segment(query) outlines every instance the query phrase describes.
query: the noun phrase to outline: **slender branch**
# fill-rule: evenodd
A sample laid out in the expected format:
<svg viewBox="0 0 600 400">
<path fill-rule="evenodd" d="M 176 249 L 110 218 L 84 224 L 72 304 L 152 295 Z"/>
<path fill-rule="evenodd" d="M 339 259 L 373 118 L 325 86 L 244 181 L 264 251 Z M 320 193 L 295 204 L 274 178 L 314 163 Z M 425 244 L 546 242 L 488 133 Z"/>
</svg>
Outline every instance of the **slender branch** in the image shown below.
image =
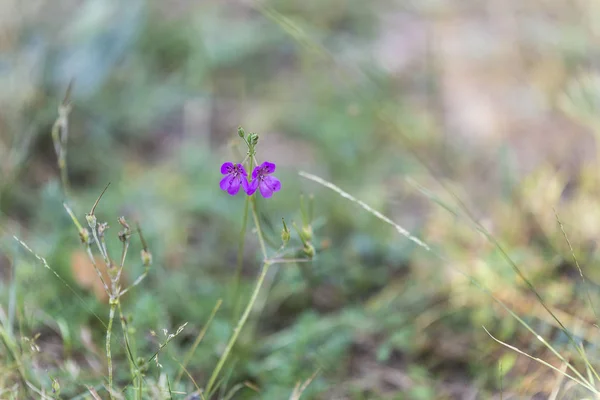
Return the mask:
<svg viewBox="0 0 600 400">
<path fill-rule="evenodd" d="M 148 269 L 146 269 L 143 274 L 138 277 L 131 285 L 119 293 L 119 297 L 123 295 L 133 288 L 134 287 L 141 283 L 148 273 Z"/>
<path fill-rule="evenodd" d="M 96 272 L 102 283 L 107 295 L 111 298 L 111 293 L 107 284 L 103 277 L 103 276 L 96 263 L 94 257 L 92 253 L 91 248 L 88 243 L 88 245 L 86 245 L 86 252 Z"/>
<path fill-rule="evenodd" d="M 297 263 L 308 263 L 314 261 L 310 259 L 300 258 L 292 258 L 288 259 L 276 258 L 278 259 L 274 259 L 266 260 L 266 261 L 272 264 L 278 264 Z"/>
</svg>

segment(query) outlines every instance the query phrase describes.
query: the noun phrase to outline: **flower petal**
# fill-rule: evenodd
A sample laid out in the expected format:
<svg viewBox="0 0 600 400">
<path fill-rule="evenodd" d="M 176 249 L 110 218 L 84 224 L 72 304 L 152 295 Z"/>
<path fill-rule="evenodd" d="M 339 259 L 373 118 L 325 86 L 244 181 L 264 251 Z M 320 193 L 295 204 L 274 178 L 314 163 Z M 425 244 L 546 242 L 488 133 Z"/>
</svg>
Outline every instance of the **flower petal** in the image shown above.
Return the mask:
<svg viewBox="0 0 600 400">
<path fill-rule="evenodd" d="M 247 173 L 243 165 L 238 163 L 237 165 L 236 163 L 236 166 L 238 170 L 243 176 L 247 176 Z"/>
<path fill-rule="evenodd" d="M 255 179 L 256 179 L 259 174 L 260 171 L 261 173 L 262 166 L 256 166 L 253 171 L 252 174 L 252 178 Z"/>
<path fill-rule="evenodd" d="M 272 188 L 271 188 L 264 180 L 259 183 L 259 188 L 261 195 L 265 198 L 269 198 L 272 196 L 273 192 Z"/>
<path fill-rule="evenodd" d="M 241 180 L 241 184 L 244 191 L 244 192 L 248 193 L 249 187 L 249 183 L 246 177 L 244 175 Z"/>
<path fill-rule="evenodd" d="M 227 163 L 222 164 L 221 169 L 221 173 L 224 174 L 228 174 L 232 172 L 233 167 L 233 163 L 229 162 L 225 162 Z"/>
<path fill-rule="evenodd" d="M 248 185 L 247 189 L 246 190 L 247 195 L 250 196 L 253 194 L 254 194 L 258 187 L 258 179 L 253 179 Z"/>
<path fill-rule="evenodd" d="M 237 194 L 239 191 L 242 179 L 242 178 L 238 176 L 231 179 L 229 186 L 227 190 L 228 193 L 233 196 Z"/>
<path fill-rule="evenodd" d="M 275 177 L 271 176 L 265 176 L 263 180 L 271 189 L 273 191 L 279 191 L 281 188 L 281 184 L 279 180 Z"/>
<path fill-rule="evenodd" d="M 276 166 L 274 163 L 266 162 L 265 160 L 261 166 L 263 169 L 263 174 L 272 174 L 274 171 L 275 173 Z"/>
<path fill-rule="evenodd" d="M 229 188 L 231 180 L 233 179 L 233 175 L 226 175 L 220 182 L 220 187 L 221 189 L 226 191 Z"/>
</svg>

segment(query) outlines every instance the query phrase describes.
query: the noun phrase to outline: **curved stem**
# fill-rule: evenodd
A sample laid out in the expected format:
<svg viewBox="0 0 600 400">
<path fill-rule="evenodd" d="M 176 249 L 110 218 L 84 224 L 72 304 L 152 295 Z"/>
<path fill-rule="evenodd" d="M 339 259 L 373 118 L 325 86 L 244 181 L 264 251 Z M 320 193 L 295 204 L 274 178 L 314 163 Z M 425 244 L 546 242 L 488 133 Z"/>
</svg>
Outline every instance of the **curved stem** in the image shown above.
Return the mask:
<svg viewBox="0 0 600 400">
<path fill-rule="evenodd" d="M 251 197 L 253 218 L 255 223 L 263 256 L 264 262 L 250 299 L 229 340 L 224 351 L 219 360 L 206 386 L 205 391 L 208 398 L 221 370 L 223 367 L 231 351 L 237 340 L 239 335 L 249 316 L 258 297 L 258 295 L 263 284 L 271 263 L 267 260 L 268 258 L 265 244 L 256 209 L 255 197 Z"/>
<path fill-rule="evenodd" d="M 269 268 L 271 264 L 267 262 L 263 264 L 261 271 L 250 299 L 227 344 L 225 349 L 216 366 L 206 386 L 205 391 L 206 395 L 209 396 L 218 376 L 226 361 L 242 329 L 248 318 L 259 293 Z"/>
</svg>

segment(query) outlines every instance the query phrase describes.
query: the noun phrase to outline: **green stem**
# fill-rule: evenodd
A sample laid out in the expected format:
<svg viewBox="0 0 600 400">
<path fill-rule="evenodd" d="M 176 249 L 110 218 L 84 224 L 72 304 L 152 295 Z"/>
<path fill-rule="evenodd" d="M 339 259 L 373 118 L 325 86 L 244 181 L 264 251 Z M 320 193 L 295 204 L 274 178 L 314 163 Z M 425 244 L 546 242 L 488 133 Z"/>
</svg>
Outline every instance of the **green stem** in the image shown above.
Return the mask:
<svg viewBox="0 0 600 400">
<path fill-rule="evenodd" d="M 187 366 L 191 360 L 192 357 L 196 349 L 204 337 L 213 319 L 216 314 L 222 303 L 222 299 L 219 299 L 216 304 L 211 313 L 207 321 L 202 329 L 199 333 L 194 342 L 187 353 L 183 361 L 180 365 L 180 370 L 174 382 L 174 386 L 177 387 L 185 371 Z"/>
<path fill-rule="evenodd" d="M 141 384 L 142 377 L 137 372 L 135 361 L 135 356 L 132 352 L 133 350 L 129 338 L 127 325 L 125 321 L 125 317 L 119 300 L 118 305 L 119 316 L 120 318 L 123 335 L 125 341 L 126 351 L 127 352 L 130 369 L 130 373 L 132 377 L 132 382 L 136 383 L 136 379 L 138 380 L 138 384 Z M 141 387 L 138 387 L 137 398 L 141 399 Z"/>
<path fill-rule="evenodd" d="M 111 294 L 110 290 L 106 282 L 103 277 L 102 273 L 99 269 L 97 265 L 94 257 L 92 253 L 90 245 L 86 245 L 86 252 L 98 276 L 102 283 L 105 290 L 110 299 Z"/>
<path fill-rule="evenodd" d="M 252 212 L 254 221 L 257 231 L 257 233 L 262 254 L 263 254 L 263 259 L 266 260 L 268 259 L 266 247 L 265 242 L 260 225 L 256 205 L 256 197 L 252 195 L 251 199 L 252 203 Z"/>
<path fill-rule="evenodd" d="M 148 273 L 148 268 L 146 268 L 143 274 L 138 277 L 130 286 L 123 290 L 119 293 L 119 297 L 124 295 L 125 294 L 134 287 L 141 283 L 147 275 Z"/>
<path fill-rule="evenodd" d="M 113 381 L 112 355 L 111 350 L 111 340 L 112 326 L 116 308 L 116 304 L 112 297 L 110 298 L 111 304 L 110 308 L 109 321 L 106 336 L 106 351 L 108 367 L 108 386 L 109 398 L 113 399 L 112 391 Z"/>
<path fill-rule="evenodd" d="M 239 244 L 237 258 L 237 264 L 235 273 L 234 278 L 234 282 L 232 286 L 232 295 L 234 307 L 233 320 L 237 319 L 239 315 L 240 301 L 241 297 L 239 288 L 241 280 L 241 276 L 243 265 L 243 256 L 245 244 L 245 237 L 247 226 L 248 214 L 250 199 L 248 195 L 245 200 L 243 217 L 242 226 L 239 237 Z"/>
<path fill-rule="evenodd" d="M 267 262 L 263 264 L 261 271 L 250 299 L 227 344 L 225 349 L 218 362 L 210 378 L 206 387 L 205 392 L 208 398 L 221 370 L 223 367 L 233 347 L 237 340 L 240 333 L 248 318 L 259 293 L 269 268 L 271 264 Z"/>
<path fill-rule="evenodd" d="M 244 205 L 244 211 L 241 231 L 240 231 L 236 270 L 235 274 L 234 283 L 232 286 L 233 294 L 233 320 L 237 319 L 239 314 L 239 309 L 241 305 L 241 297 L 239 288 L 241 281 L 241 276 L 243 265 L 243 256 L 245 244 L 245 237 L 247 226 L 249 204 L 251 200 L 251 196 L 247 196 Z M 254 159 L 250 156 L 249 167 L 250 174 L 252 172 Z"/>
</svg>

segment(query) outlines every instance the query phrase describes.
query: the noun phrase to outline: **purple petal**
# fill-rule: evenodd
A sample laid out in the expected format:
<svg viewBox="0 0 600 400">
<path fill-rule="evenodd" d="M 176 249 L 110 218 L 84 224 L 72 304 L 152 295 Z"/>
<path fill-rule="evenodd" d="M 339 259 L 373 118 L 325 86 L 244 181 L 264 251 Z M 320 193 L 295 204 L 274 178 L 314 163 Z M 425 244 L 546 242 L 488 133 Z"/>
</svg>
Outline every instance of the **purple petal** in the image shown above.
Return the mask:
<svg viewBox="0 0 600 400">
<path fill-rule="evenodd" d="M 259 189 L 261 194 L 264 198 L 269 198 L 272 196 L 273 192 L 269 185 L 268 185 L 263 181 L 261 181 L 259 185 Z"/>
<path fill-rule="evenodd" d="M 236 178 L 231 179 L 229 186 L 227 190 L 228 193 L 233 196 L 236 195 L 239 191 L 242 179 L 243 178 L 238 177 L 234 177 Z"/>
<path fill-rule="evenodd" d="M 244 192 L 248 193 L 249 187 L 249 183 L 246 177 L 243 177 L 241 180 L 241 184 L 244 191 Z"/>
<path fill-rule="evenodd" d="M 258 179 L 253 179 L 248 185 L 246 192 L 248 196 L 251 196 L 253 194 L 254 194 L 258 187 Z"/>
<path fill-rule="evenodd" d="M 279 191 L 281 188 L 281 184 L 279 180 L 275 177 L 271 176 L 268 176 L 264 178 L 264 182 L 266 182 L 271 188 L 273 192 Z"/>
<path fill-rule="evenodd" d="M 224 174 L 230 174 L 233 168 L 233 163 L 229 162 L 225 162 L 227 163 L 222 164 L 221 169 L 221 173 Z"/>
<path fill-rule="evenodd" d="M 237 167 L 239 172 L 244 176 L 247 176 L 247 173 L 243 165 L 241 164 L 237 164 L 236 167 Z"/>
<path fill-rule="evenodd" d="M 280 191 L 281 185 L 278 179 L 274 177 L 266 176 L 259 184 L 259 188 L 260 192 L 264 198 L 270 198 L 274 191 Z"/>
<path fill-rule="evenodd" d="M 252 178 L 255 179 L 256 179 L 259 173 L 259 171 L 261 171 L 262 166 L 256 166 L 253 171 L 252 174 Z"/>
<path fill-rule="evenodd" d="M 263 174 L 272 174 L 274 171 L 275 173 L 276 166 L 274 163 L 266 162 L 262 162 L 264 163 L 260 166 L 263 168 Z"/>
<path fill-rule="evenodd" d="M 234 179 L 232 175 L 226 175 L 220 182 L 220 187 L 221 189 L 226 191 L 230 187 L 230 183 L 232 179 Z"/>
</svg>

